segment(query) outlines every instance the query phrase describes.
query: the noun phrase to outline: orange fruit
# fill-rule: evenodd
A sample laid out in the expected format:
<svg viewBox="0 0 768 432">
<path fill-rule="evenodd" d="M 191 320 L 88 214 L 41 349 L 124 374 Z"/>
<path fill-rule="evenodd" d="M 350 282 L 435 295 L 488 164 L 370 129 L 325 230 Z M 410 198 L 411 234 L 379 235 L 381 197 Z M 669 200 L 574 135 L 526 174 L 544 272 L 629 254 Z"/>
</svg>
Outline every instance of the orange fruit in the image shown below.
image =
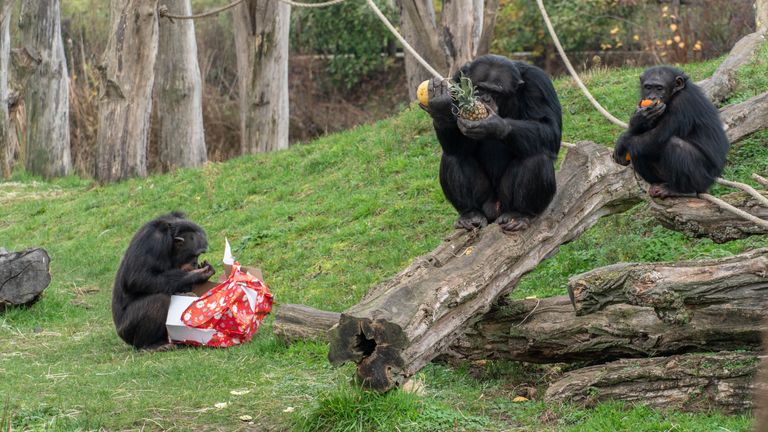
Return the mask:
<svg viewBox="0 0 768 432">
<path fill-rule="evenodd" d="M 650 99 L 644 99 L 642 100 L 641 100 L 639 105 L 640 107 L 645 108 L 650 106 L 654 104 L 654 101 Z"/>
<path fill-rule="evenodd" d="M 417 91 L 417 98 L 422 105 L 428 105 L 429 99 L 428 88 L 429 84 L 429 80 L 425 80 L 418 86 Z"/>
</svg>

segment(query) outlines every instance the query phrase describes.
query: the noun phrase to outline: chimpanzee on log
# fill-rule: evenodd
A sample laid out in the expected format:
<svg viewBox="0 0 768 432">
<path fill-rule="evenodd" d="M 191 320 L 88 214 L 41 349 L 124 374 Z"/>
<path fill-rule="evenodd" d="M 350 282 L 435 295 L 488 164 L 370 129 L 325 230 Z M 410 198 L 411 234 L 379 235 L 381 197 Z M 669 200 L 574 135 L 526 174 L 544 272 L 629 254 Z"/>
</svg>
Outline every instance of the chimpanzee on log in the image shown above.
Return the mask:
<svg viewBox="0 0 768 432">
<path fill-rule="evenodd" d="M 528 228 L 533 217 L 542 213 L 550 203 L 556 191 L 554 164 L 560 147 L 562 122 L 560 104 L 551 80 L 544 71 L 534 66 L 495 55 L 486 55 L 462 66 L 452 79 L 457 82 L 461 74 L 469 77 L 477 89 L 477 97 L 491 112 L 487 118 L 475 121 L 457 118 L 448 87 L 442 80 L 434 79 L 429 84 L 429 107 L 421 105 L 432 117 L 435 130 L 443 151 L 440 167 L 440 182 L 446 197 L 459 213 L 457 228 L 474 229 L 495 221 L 505 230 L 514 231 Z"/>
<path fill-rule="evenodd" d="M 194 285 L 206 282 L 214 273 L 213 267 L 207 262 L 198 265 L 198 257 L 207 250 L 207 238 L 203 229 L 185 218 L 184 213 L 175 212 L 158 217 L 142 226 L 133 238 L 124 256 L 116 277 L 113 290 L 112 312 L 118 335 L 126 342 L 137 348 L 152 349 L 162 348 L 169 343 L 165 325 L 171 294 L 191 292 Z"/>
<path fill-rule="evenodd" d="M 701 91 L 681 70 L 667 66 L 658 66 L 647 69 L 640 77 L 641 91 L 641 101 L 649 100 L 648 105 L 641 104 L 630 119 L 629 130 L 620 136 L 615 147 L 614 160 L 619 164 L 628 165 L 631 161 L 636 172 L 650 184 L 649 196 L 661 198 L 706 192 L 723 170 L 729 145 L 717 110 Z"/>
</svg>

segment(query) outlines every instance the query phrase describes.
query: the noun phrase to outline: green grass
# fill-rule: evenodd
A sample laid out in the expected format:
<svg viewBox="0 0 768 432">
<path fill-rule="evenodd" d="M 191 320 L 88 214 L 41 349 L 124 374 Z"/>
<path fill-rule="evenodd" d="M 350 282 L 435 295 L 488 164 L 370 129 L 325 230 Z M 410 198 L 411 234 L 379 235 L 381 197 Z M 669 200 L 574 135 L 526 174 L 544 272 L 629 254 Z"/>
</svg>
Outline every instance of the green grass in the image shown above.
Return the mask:
<svg viewBox="0 0 768 432">
<path fill-rule="evenodd" d="M 274 339 L 269 318 L 251 343 L 230 349 L 185 349 L 151 354 L 133 351 L 115 336 L 109 308 L 112 279 L 129 239 L 142 223 L 164 212 L 180 208 L 207 230 L 211 247 L 206 259 L 218 263 L 227 236 L 241 262 L 260 265 L 277 303 L 298 303 L 338 311 L 355 303 L 370 286 L 398 272 L 414 258 L 431 250 L 449 233 L 456 214 L 442 195 L 437 179 L 440 150 L 425 114 L 414 107 L 392 118 L 272 154 L 243 157 L 223 163 L 101 187 L 74 177 L 45 183 L 19 172 L 11 182 L 0 183 L 0 245 L 12 251 L 40 245 L 50 251 L 53 280 L 41 301 L 31 307 L 7 310 L 0 318 L 0 403 L 7 403 L 10 415 L 0 414 L 0 426 L 10 417 L 14 430 L 206 430 L 441 431 L 445 430 L 592 431 L 747 431 L 751 425 L 749 416 L 724 416 L 717 413 L 695 415 L 612 404 L 586 409 L 566 405 L 548 406 L 539 400 L 552 368 L 500 362 L 454 368 L 432 363 L 418 377 L 425 385 L 424 396 L 395 391 L 383 396 L 359 391 L 349 384 L 353 367 L 330 368 L 325 345 L 301 342 L 286 348 Z M 722 256 L 768 244 L 765 236 L 719 245 L 707 240 L 693 240 L 659 227 L 641 205 L 627 213 L 605 219 L 526 276 L 512 296 L 562 295 L 568 277 L 595 267 L 626 260 L 649 261 Z M 569 81 L 556 82 L 564 109 L 565 139 L 573 142 L 588 139 L 610 146 L 620 130 L 603 120 Z M 593 71 L 584 77 L 597 98 L 619 118 L 627 118 L 634 105 L 639 69 Z M 726 177 L 744 181 L 753 172 L 768 172 L 768 134 L 760 132 L 732 150 Z M 743 79 L 737 96 L 740 100 L 768 87 L 765 62 L 760 60 Z M 711 74 L 717 62 L 685 66 L 695 80 Z M 525 386 L 540 389 L 533 401 L 520 404 L 510 402 Z"/>
</svg>

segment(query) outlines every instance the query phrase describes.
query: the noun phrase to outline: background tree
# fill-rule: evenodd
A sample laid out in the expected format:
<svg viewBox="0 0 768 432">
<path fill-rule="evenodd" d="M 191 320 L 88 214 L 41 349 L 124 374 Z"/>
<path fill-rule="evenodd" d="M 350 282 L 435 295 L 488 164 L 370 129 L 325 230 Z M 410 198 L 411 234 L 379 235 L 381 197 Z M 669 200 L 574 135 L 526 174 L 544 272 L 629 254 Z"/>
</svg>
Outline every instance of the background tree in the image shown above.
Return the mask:
<svg viewBox="0 0 768 432">
<path fill-rule="evenodd" d="M 289 109 L 288 104 L 288 59 L 290 12 L 290 6 L 277 0 L 246 0 L 233 10 L 239 86 L 241 131 L 241 150 L 243 154 L 255 153 L 288 148 Z"/>
<path fill-rule="evenodd" d="M 203 122 L 202 99 L 202 81 L 198 63 L 194 21 L 161 19 L 159 23 L 159 41 L 156 68 L 157 81 L 154 90 L 156 111 L 159 128 L 157 144 L 159 164 L 164 172 L 180 167 L 192 167 L 202 165 L 207 159 Z M 160 0 L 159 7 L 166 8 L 169 13 L 183 16 L 191 14 L 190 0 Z"/>
<path fill-rule="evenodd" d="M 9 110 L 9 90 L 8 85 L 10 58 L 10 24 L 11 14 L 15 1 L 13 0 L 0 0 L 0 175 L 4 178 L 9 178 L 11 174 L 10 135 Z"/>
<path fill-rule="evenodd" d="M 72 168 L 70 150 L 69 107 L 69 78 L 61 35 L 60 0 L 39 1 L 35 0 L 23 0 L 20 19 L 21 38 L 25 55 L 33 60 L 34 66 L 27 77 L 24 98 L 27 126 L 26 143 L 27 147 L 26 168 L 30 172 L 49 178 L 69 174 Z"/>
<path fill-rule="evenodd" d="M 147 176 L 147 144 L 151 110 L 155 60 L 158 48 L 158 31 L 157 0 L 113 0 L 111 4 L 111 25 L 110 38 L 102 61 L 99 112 L 99 122 L 97 139 L 96 178 L 102 182 L 114 181 L 133 176 Z"/>
<path fill-rule="evenodd" d="M 438 24 L 433 0 L 397 0 L 400 11 L 400 27 L 404 37 L 428 63 L 444 74 L 451 74 L 459 67 L 471 59 L 488 52 L 495 22 L 496 11 L 500 0 L 442 0 L 441 23 Z M 415 99 L 415 92 L 419 83 L 432 76 L 410 55 L 406 53 L 405 62 L 407 81 L 410 97 Z"/>
</svg>

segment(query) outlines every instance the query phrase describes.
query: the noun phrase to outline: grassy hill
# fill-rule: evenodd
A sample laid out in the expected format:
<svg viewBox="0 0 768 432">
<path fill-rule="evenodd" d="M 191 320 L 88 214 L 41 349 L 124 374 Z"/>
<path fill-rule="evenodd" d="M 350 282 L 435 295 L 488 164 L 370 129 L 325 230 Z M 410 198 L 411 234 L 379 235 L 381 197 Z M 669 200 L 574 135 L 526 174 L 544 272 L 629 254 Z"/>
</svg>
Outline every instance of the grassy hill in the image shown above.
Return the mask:
<svg viewBox="0 0 768 432">
<path fill-rule="evenodd" d="M 244 157 L 195 169 L 102 187 L 73 177 L 45 183 L 18 172 L 11 182 L 0 183 L 0 245 L 12 251 L 40 245 L 50 251 L 53 281 L 41 301 L 29 308 L 8 310 L 0 318 L 0 398 L 15 430 L 286 430 L 389 431 L 494 430 L 549 431 L 747 431 L 751 422 L 748 416 L 696 415 L 604 404 L 591 411 L 569 406 L 547 406 L 543 402 L 511 403 L 519 386 L 542 387 L 557 368 L 491 361 L 455 369 L 431 364 L 420 374 L 427 387 L 423 396 L 394 392 L 383 396 L 361 392 L 348 385 L 353 367 L 330 368 L 325 345 L 304 342 L 286 348 L 273 338 L 270 318 L 251 343 L 231 349 L 183 349 L 161 353 L 136 352 L 118 340 L 111 321 L 110 296 L 115 270 L 131 236 L 146 220 L 178 208 L 207 230 L 211 247 L 205 258 L 218 264 L 226 235 L 239 261 L 260 266 L 280 308 L 280 303 L 302 303 L 323 309 L 341 310 L 355 303 L 370 286 L 394 274 L 417 256 L 432 250 L 451 229 L 456 214 L 443 197 L 437 178 L 440 151 L 426 115 L 415 107 L 386 120 L 272 154 Z M 764 236 L 718 245 L 706 240 L 692 240 L 656 225 L 642 205 L 625 214 L 607 218 L 526 277 L 512 296 L 563 294 L 567 277 L 602 265 L 628 260 L 647 261 L 723 256 L 768 244 Z M 592 140 L 610 146 L 620 131 L 599 116 L 569 80 L 556 82 L 564 110 L 564 131 L 566 141 Z M 584 78 L 598 99 L 619 118 L 627 118 L 633 109 L 639 69 L 590 71 Z M 759 133 L 732 149 L 725 177 L 745 181 L 752 172 L 768 173 L 768 133 Z M 733 103 L 768 89 L 768 49 L 743 76 Z M 711 75 L 717 62 L 685 66 L 695 80 Z"/>
</svg>

